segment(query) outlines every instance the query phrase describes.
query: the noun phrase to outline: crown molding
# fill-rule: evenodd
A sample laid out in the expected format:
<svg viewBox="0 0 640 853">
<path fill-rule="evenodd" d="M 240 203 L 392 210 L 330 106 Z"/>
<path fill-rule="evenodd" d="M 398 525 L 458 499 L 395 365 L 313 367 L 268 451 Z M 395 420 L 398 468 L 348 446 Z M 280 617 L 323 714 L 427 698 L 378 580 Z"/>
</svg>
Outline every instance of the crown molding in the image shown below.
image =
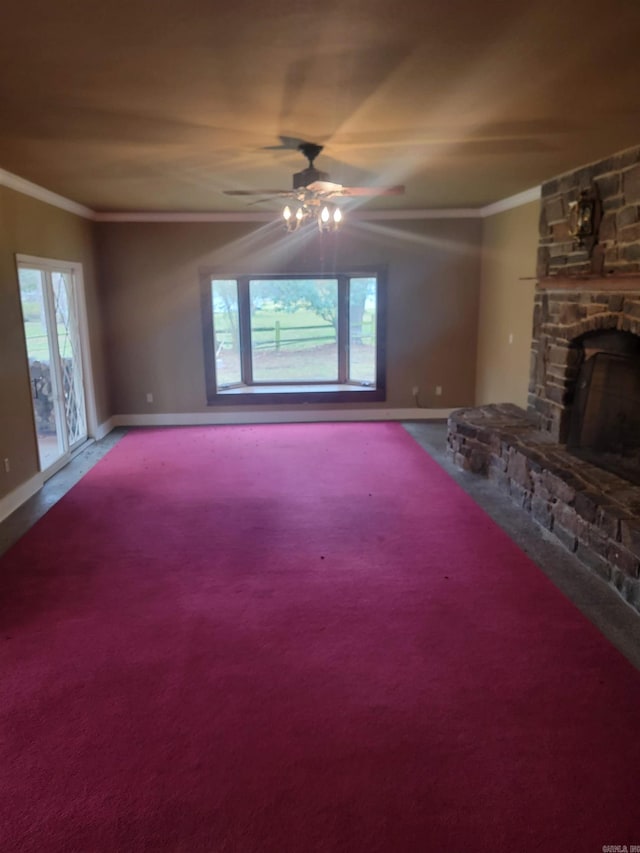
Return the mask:
<svg viewBox="0 0 640 853">
<path fill-rule="evenodd" d="M 150 223 L 167 222 L 271 222 L 278 218 L 278 214 L 274 212 L 150 212 L 138 211 L 134 212 L 97 212 L 91 217 L 97 222 L 146 222 Z M 477 218 L 482 217 L 482 209 L 447 208 L 443 209 L 400 210 L 349 211 L 348 216 L 351 221 L 372 221 Z"/>
<path fill-rule="evenodd" d="M 0 168 L 0 185 L 87 219 L 98 222 L 145 222 L 150 223 L 173 222 L 195 223 L 202 222 L 269 222 L 274 220 L 274 214 L 269 212 L 170 212 L 136 211 L 98 212 Z M 358 221 L 424 220 L 485 218 L 540 199 L 542 187 L 538 186 L 480 208 L 446 208 L 440 209 L 351 211 L 348 218 Z"/>
<path fill-rule="evenodd" d="M 442 209 L 392 210 L 382 211 L 378 210 L 370 211 L 357 211 L 349 213 L 349 218 L 358 220 L 369 221 L 396 220 L 454 219 L 479 218 L 481 214 L 479 208 L 442 208 Z"/>
<path fill-rule="evenodd" d="M 91 218 L 98 222 L 145 222 L 149 223 L 168 222 L 186 222 L 190 223 L 205 222 L 271 222 L 278 216 L 273 212 L 172 212 L 136 211 L 134 212 L 94 212 Z"/>
<path fill-rule="evenodd" d="M 539 201 L 541 197 L 541 186 L 539 185 L 530 189 L 490 204 L 480 209 L 482 218 L 484 218 L 495 215 L 535 201 Z"/>
<path fill-rule="evenodd" d="M 94 219 L 94 212 L 89 208 L 42 187 L 7 171 L 0 168 L 0 185 L 53 206 L 88 219 Z"/>
</svg>

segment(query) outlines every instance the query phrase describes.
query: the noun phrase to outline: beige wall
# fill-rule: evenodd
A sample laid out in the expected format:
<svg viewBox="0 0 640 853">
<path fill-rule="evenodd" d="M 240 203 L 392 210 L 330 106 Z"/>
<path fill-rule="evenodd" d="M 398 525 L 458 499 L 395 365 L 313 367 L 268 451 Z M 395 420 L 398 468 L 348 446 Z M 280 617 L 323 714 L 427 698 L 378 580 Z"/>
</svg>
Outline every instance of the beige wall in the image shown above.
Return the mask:
<svg viewBox="0 0 640 853">
<path fill-rule="evenodd" d="M 115 414 L 207 412 L 199 298 L 199 269 L 214 266 L 220 273 L 271 272 L 327 272 L 356 265 L 384 264 L 388 267 L 387 407 L 413 406 L 412 385 L 420 386 L 422 406 L 459 406 L 473 404 L 474 395 L 479 273 L 480 220 L 447 220 L 400 223 L 348 223 L 338 236 L 286 234 L 277 222 L 260 227 L 243 223 L 99 223 L 98 242 L 107 313 L 107 345 Z M 435 385 L 443 386 L 442 397 L 434 397 Z M 147 391 L 154 395 L 153 405 L 146 402 Z"/>
<path fill-rule="evenodd" d="M 476 387 L 476 405 L 497 402 L 512 402 L 526 408 L 529 376 L 532 321 L 535 281 L 520 279 L 535 276 L 538 237 L 539 201 L 486 218 L 483 222 L 481 280 L 479 312 Z"/>
<path fill-rule="evenodd" d="M 92 223 L 80 217 L 0 186 L 0 459 L 10 458 L 11 471 L 7 474 L 0 465 L 0 499 L 38 472 L 38 460 L 34 429 L 28 372 L 15 258 L 17 253 L 82 263 L 84 276 L 98 419 L 99 423 L 111 415 L 104 375 L 104 360 L 101 315 L 96 279 Z"/>
</svg>

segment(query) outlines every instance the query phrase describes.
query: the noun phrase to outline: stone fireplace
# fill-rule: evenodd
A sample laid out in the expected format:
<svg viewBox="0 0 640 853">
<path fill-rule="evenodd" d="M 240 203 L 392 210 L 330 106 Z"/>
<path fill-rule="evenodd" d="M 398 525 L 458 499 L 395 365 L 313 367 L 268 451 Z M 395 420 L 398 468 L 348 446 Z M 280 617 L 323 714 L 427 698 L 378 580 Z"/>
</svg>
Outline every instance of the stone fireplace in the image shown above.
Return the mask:
<svg viewBox="0 0 640 853">
<path fill-rule="evenodd" d="M 538 275 L 534 309 L 528 411 L 509 404 L 459 410 L 449 418 L 448 451 L 458 466 L 488 476 L 585 563 L 611 583 L 629 603 L 640 610 L 640 146 L 546 183 L 542 189 Z M 598 233 L 587 247 L 577 246 L 570 232 L 571 207 L 585 190 L 596 196 L 601 219 Z"/>
</svg>

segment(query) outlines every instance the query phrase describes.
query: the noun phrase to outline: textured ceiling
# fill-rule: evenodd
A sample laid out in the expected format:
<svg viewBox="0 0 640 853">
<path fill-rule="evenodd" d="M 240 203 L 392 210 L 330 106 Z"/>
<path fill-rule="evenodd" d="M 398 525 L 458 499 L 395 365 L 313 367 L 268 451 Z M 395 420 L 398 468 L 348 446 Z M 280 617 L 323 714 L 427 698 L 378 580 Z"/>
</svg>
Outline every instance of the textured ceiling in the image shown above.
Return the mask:
<svg viewBox="0 0 640 853">
<path fill-rule="evenodd" d="M 368 206 L 414 208 L 480 206 L 529 188 L 564 171 L 640 142 L 640 9 L 637 0 L 530 0 L 523 4 L 490 0 L 243 0 L 216 3 L 211 0 L 3 0 L 0 36 L 0 167 L 96 210 L 216 211 L 247 210 L 247 201 L 224 196 L 222 189 L 291 186 L 291 174 L 306 165 L 300 154 L 286 147 L 301 138 L 326 145 L 316 165 L 344 184 L 405 183 L 406 195 L 369 201 Z"/>
</svg>

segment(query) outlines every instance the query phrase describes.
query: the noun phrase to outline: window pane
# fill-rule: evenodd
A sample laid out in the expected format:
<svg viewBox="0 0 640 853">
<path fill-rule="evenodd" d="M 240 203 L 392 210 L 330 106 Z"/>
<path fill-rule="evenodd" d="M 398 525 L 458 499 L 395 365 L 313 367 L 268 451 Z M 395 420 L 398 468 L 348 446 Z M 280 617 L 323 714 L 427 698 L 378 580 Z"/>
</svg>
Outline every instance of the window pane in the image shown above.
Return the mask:
<svg viewBox="0 0 640 853">
<path fill-rule="evenodd" d="M 376 311 L 377 283 L 375 277 L 364 278 L 350 278 L 349 299 L 349 377 L 351 381 L 366 383 L 376 386 Z"/>
<path fill-rule="evenodd" d="M 250 294 L 253 377 L 255 382 L 264 383 L 317 381 L 338 382 L 337 318 L 338 304 L 338 283 L 336 279 L 259 279 L 250 281 Z"/>
<path fill-rule="evenodd" d="M 216 366 L 216 379 L 218 388 L 241 383 L 241 367 L 239 325 L 238 293 L 236 280 L 212 280 L 212 294 L 214 325 L 214 335 Z"/>
</svg>

